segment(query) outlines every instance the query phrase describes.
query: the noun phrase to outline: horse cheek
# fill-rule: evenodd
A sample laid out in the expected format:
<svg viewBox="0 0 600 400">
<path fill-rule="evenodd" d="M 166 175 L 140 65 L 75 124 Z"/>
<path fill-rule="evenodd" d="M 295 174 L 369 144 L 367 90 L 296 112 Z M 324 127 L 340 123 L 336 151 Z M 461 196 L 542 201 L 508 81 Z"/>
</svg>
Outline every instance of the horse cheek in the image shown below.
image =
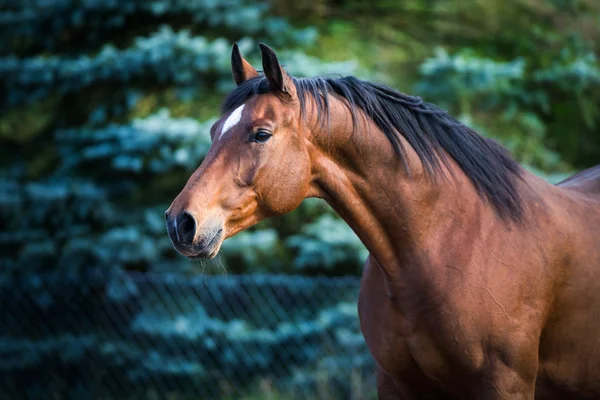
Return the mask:
<svg viewBox="0 0 600 400">
<path fill-rule="evenodd" d="M 277 163 L 277 167 L 267 176 L 263 176 L 264 180 L 261 185 L 262 189 L 258 193 L 264 207 L 273 215 L 280 215 L 291 211 L 298 207 L 308 192 L 310 181 L 310 165 L 307 157 L 296 157 L 292 160 L 283 160 Z"/>
</svg>

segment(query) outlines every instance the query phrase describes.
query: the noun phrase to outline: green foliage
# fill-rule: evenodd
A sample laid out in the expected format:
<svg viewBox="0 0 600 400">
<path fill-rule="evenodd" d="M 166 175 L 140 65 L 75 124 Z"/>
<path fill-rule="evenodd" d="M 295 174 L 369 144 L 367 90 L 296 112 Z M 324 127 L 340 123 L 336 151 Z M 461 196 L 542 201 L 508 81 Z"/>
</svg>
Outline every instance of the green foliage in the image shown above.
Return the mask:
<svg viewBox="0 0 600 400">
<path fill-rule="evenodd" d="M 442 101 L 441 105 L 449 107 L 454 104 L 461 108 L 462 113 L 470 113 L 470 107 L 477 103 L 479 108 L 490 108 L 506 102 L 509 107 L 515 107 L 516 96 L 520 94 L 518 83 L 523 80 L 525 69 L 525 62 L 521 59 L 517 59 L 510 62 L 497 62 L 493 60 L 479 57 L 466 49 L 451 56 L 442 47 L 435 51 L 434 56 L 427 59 L 420 65 L 421 82 L 417 85 L 416 90 L 428 98 L 436 98 Z"/>
<path fill-rule="evenodd" d="M 315 269 L 326 268 L 330 269 L 340 265 L 344 266 L 349 270 L 348 266 L 359 265 L 367 258 L 366 250 L 358 238 L 343 221 L 328 214 L 325 214 L 315 221 L 303 227 L 301 234 L 293 235 L 287 239 L 287 244 L 298 251 L 293 261 L 293 265 L 298 269 Z"/>
</svg>

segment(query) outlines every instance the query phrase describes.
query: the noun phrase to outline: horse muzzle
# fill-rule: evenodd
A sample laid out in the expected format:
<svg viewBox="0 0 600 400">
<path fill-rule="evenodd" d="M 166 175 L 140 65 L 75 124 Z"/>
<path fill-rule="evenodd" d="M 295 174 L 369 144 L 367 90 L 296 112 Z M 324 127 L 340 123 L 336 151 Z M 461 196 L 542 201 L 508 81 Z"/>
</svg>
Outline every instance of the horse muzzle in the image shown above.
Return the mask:
<svg viewBox="0 0 600 400">
<path fill-rule="evenodd" d="M 197 218 L 190 212 L 184 211 L 179 214 L 172 217 L 169 213 L 165 213 L 166 223 L 168 234 L 175 249 L 181 254 L 192 259 L 207 259 L 214 258 L 218 252 L 223 239 L 224 234 L 223 225 L 218 221 L 207 221 L 200 226 L 197 221 Z"/>
</svg>

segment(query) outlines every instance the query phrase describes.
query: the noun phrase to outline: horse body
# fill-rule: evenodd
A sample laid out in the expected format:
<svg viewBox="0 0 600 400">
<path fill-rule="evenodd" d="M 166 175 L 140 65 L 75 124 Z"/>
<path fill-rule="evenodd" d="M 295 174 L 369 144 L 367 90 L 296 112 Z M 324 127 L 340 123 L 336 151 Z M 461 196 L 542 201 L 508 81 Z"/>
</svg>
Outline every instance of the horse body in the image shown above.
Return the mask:
<svg viewBox="0 0 600 400">
<path fill-rule="evenodd" d="M 573 398 L 600 395 L 600 354 L 589 351 L 599 345 L 600 317 L 600 248 L 600 196 L 586 191 L 596 180 L 584 172 L 585 181 L 573 179 L 568 187 L 556 187 L 524 171 L 519 187 L 525 206 L 521 223 L 506 223 L 482 200 L 454 162 L 450 165 L 454 179 L 429 186 L 418 158 L 410 153 L 407 158 L 414 176 L 408 182 L 401 167 L 389 168 L 395 156 L 389 149 L 372 144 L 362 147 L 361 158 L 348 150 L 337 157 L 345 160 L 344 172 L 336 171 L 328 164 L 327 171 L 318 171 L 318 176 L 334 176 L 336 181 L 321 177 L 326 194 L 321 194 L 358 233 L 371 252 L 364 269 L 359 304 L 361 327 L 370 350 L 379 366 L 378 378 L 381 398 L 435 398 L 505 398 L 532 397 L 538 381 L 537 398 Z M 334 135 L 344 142 L 348 132 Z M 364 129 L 376 133 L 377 127 L 369 126 Z M 386 221 L 374 228 L 371 221 Z M 362 160 L 349 166 L 347 160 Z M 364 167 L 363 159 L 372 160 Z"/>
<path fill-rule="evenodd" d="M 529 222 L 520 227 L 504 226 L 491 216 L 478 215 L 479 224 L 470 227 L 477 232 L 462 238 L 463 226 L 433 234 L 434 240 L 420 247 L 418 253 L 396 268 L 398 284 L 393 284 L 392 297 L 380 289 L 388 283 L 384 268 L 371 256 L 365 264 L 359 302 L 360 325 L 378 366 L 378 388 L 381 399 L 416 398 L 534 398 L 543 399 L 599 398 L 600 392 L 600 230 L 600 191 L 588 192 L 587 188 L 600 182 L 597 176 L 593 181 L 573 180 L 568 187 L 554 187 L 528 175 L 522 184 L 532 192 L 526 201 Z"/>
<path fill-rule="evenodd" d="M 496 144 L 483 138 L 435 107 L 382 86 L 350 78 L 298 80 L 287 75 L 270 49 L 262 44 L 264 78 L 233 47 L 232 72 L 238 87 L 224 102 L 224 116 L 211 129 L 213 144 L 207 156 L 166 213 L 168 232 L 177 250 L 189 257 L 215 257 L 224 239 L 268 217 L 292 211 L 306 196 L 324 198 L 358 235 L 370 253 L 364 269 L 358 304 L 361 328 L 377 366 L 378 393 L 381 399 L 460 398 L 510 399 L 600 398 L 600 167 L 583 172 L 555 187 L 522 169 Z"/>
</svg>

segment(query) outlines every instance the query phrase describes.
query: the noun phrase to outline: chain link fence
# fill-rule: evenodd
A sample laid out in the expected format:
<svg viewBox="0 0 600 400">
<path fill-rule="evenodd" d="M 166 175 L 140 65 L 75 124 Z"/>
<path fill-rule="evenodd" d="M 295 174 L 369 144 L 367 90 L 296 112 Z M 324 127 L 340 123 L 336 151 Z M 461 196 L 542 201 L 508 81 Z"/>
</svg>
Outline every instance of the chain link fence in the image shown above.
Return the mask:
<svg viewBox="0 0 600 400">
<path fill-rule="evenodd" d="M 0 399 L 375 399 L 374 365 L 359 329 L 356 307 L 359 280 L 355 278 L 315 278 L 267 275 L 190 276 L 171 274 L 148 274 L 92 270 L 76 275 L 61 273 L 4 278 L 0 281 Z"/>
</svg>

